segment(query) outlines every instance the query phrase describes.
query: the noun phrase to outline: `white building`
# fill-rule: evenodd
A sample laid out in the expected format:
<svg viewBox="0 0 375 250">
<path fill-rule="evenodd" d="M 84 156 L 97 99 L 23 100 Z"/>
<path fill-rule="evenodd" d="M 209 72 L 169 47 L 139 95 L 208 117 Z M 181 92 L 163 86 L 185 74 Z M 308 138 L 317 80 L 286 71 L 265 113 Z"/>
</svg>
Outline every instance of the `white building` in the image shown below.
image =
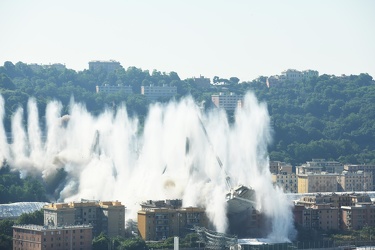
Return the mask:
<svg viewBox="0 0 375 250">
<path fill-rule="evenodd" d="M 148 99 L 152 101 L 155 101 L 160 98 L 170 98 L 176 95 L 177 93 L 177 87 L 175 86 L 168 86 L 166 85 L 162 86 L 157 86 L 151 85 L 149 86 L 141 86 L 141 94 L 143 95 Z"/>
<path fill-rule="evenodd" d="M 219 94 L 213 95 L 212 94 L 211 99 L 214 104 L 217 108 L 222 108 L 226 110 L 234 110 L 238 107 L 242 107 L 243 97 L 242 95 L 237 95 L 231 92 L 232 93 L 227 94 L 220 92 Z"/>
<path fill-rule="evenodd" d="M 116 85 L 112 85 L 107 84 L 100 86 L 96 86 L 96 93 L 104 92 L 105 93 L 116 93 L 122 91 L 126 93 L 124 94 L 131 94 L 133 93 L 132 88 L 131 86 Z"/>
</svg>

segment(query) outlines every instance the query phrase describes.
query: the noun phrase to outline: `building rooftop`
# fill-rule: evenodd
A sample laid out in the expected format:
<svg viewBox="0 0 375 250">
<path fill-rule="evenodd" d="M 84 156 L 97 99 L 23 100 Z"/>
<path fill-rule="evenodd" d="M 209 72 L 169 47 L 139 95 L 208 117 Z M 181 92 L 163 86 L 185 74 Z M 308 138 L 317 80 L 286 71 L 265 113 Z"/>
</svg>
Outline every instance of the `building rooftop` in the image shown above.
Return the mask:
<svg viewBox="0 0 375 250">
<path fill-rule="evenodd" d="M 44 231 L 53 230 L 72 229 L 77 229 L 88 228 L 92 228 L 92 226 L 90 225 L 79 225 L 63 226 L 59 226 L 43 225 L 45 226 L 29 224 L 27 225 L 14 225 L 13 228 L 25 229 L 37 231 Z"/>
</svg>

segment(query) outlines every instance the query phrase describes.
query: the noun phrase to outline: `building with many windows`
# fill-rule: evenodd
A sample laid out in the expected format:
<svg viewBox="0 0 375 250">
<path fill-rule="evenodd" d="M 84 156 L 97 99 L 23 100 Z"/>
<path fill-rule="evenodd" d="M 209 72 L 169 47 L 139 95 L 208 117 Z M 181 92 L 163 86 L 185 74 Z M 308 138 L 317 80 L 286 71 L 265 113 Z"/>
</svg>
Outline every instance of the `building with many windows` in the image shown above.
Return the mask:
<svg viewBox="0 0 375 250">
<path fill-rule="evenodd" d="M 298 186 L 297 181 L 298 179 L 296 174 L 294 173 L 284 173 L 286 172 L 277 174 L 272 173 L 272 180 L 273 184 L 283 189 L 284 192 L 289 193 L 298 193 Z"/>
<path fill-rule="evenodd" d="M 125 206 L 120 203 L 122 202 L 114 201 L 86 201 L 84 200 L 80 202 L 62 203 L 54 203 L 44 206 L 44 224 L 54 226 L 81 225 L 89 224 L 93 226 L 93 235 L 96 236 L 103 232 L 110 236 L 125 236 Z"/>
<path fill-rule="evenodd" d="M 373 177 L 372 172 L 367 172 L 361 171 L 353 172 L 343 171 L 341 175 L 338 176 L 339 191 L 347 192 L 354 191 L 369 191 L 373 190 Z"/>
<path fill-rule="evenodd" d="M 237 95 L 234 93 L 226 93 L 220 92 L 219 94 L 213 95 L 212 94 L 211 99 L 214 104 L 217 108 L 221 108 L 227 110 L 234 110 L 238 107 L 242 107 L 243 97 L 242 95 Z"/>
<path fill-rule="evenodd" d="M 156 202 L 148 201 L 147 203 L 141 204 L 142 209 L 138 213 L 138 230 L 141 237 L 145 240 L 160 240 L 175 236 L 184 237 L 186 234 L 191 233 L 194 226 L 208 227 L 208 219 L 203 208 L 193 207 L 180 207 L 178 202 L 170 203 L 172 202 Z"/>
<path fill-rule="evenodd" d="M 131 86 L 117 85 L 113 85 L 105 84 L 101 86 L 96 85 L 96 93 L 112 93 L 123 92 L 126 94 L 132 94 L 133 92 L 133 91 Z"/>
<path fill-rule="evenodd" d="M 375 177 L 374 179 L 375 173 L 375 165 L 368 164 L 361 164 L 359 165 L 344 165 L 344 170 L 349 172 L 353 172 L 362 171 L 367 173 L 371 172 L 373 177 L 372 182 L 372 187 L 375 188 Z M 370 189 L 366 190 L 369 191 L 370 191 Z M 371 190 L 373 190 L 372 188 Z"/>
<path fill-rule="evenodd" d="M 325 172 L 330 173 L 340 173 L 344 170 L 344 166 L 340 163 L 335 161 L 327 161 L 324 159 L 312 159 L 312 161 L 309 161 L 304 164 L 301 165 L 296 167 L 296 173 L 299 174 L 304 174 L 308 172 L 317 173 Z"/>
<path fill-rule="evenodd" d="M 49 249 L 64 250 L 68 249 L 77 250 L 92 250 L 92 226 L 88 225 L 62 226 L 50 226 L 28 225 L 13 225 L 13 250 L 45 250 Z"/>
<path fill-rule="evenodd" d="M 298 180 L 298 193 L 306 193 L 327 192 L 337 192 L 338 190 L 338 185 L 337 180 L 338 174 L 322 173 L 308 173 L 306 174 L 301 174 L 297 175 Z"/>
<path fill-rule="evenodd" d="M 175 86 L 166 86 L 168 85 L 158 86 L 151 85 L 149 86 L 141 86 L 141 94 L 145 96 L 148 100 L 155 101 L 159 99 L 160 98 L 170 98 L 176 95 L 177 95 L 177 87 Z"/>
</svg>

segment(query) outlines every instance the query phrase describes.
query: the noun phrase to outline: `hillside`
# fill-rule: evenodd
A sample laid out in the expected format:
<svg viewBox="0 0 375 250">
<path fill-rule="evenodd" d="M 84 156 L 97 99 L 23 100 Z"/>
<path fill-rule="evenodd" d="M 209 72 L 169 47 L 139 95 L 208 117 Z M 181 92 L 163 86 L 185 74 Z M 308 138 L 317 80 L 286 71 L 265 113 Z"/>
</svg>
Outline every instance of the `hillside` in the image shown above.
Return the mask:
<svg viewBox="0 0 375 250">
<path fill-rule="evenodd" d="M 249 90 L 254 92 L 260 101 L 267 103 L 274 132 L 274 141 L 269 150 L 271 160 L 278 160 L 292 163 L 294 165 L 316 158 L 322 158 L 336 160 L 345 163 L 375 163 L 375 85 L 372 77 L 367 74 L 354 75 L 341 77 L 324 75 L 299 82 L 283 82 L 268 88 L 265 83 L 267 77 L 261 77 L 251 82 L 240 82 L 238 78 L 220 79 L 226 85 L 212 85 L 208 87 L 197 86 L 196 82 L 192 79 L 181 80 L 176 72 L 164 73 L 155 70 L 151 73 L 135 67 L 122 68 L 108 74 L 104 71 L 93 72 L 89 70 L 77 72 L 67 68 L 59 69 L 51 67 L 34 70 L 24 63 L 5 62 L 4 66 L 0 67 L 0 91 L 5 103 L 5 116 L 3 121 L 6 131 L 10 131 L 11 116 L 20 105 L 27 111 L 27 102 L 29 97 L 35 97 L 38 103 L 39 113 L 43 117 L 46 105 L 50 101 L 55 99 L 60 101 L 63 106 L 64 113 L 68 113 L 71 97 L 77 102 L 85 103 L 88 110 L 94 114 L 98 114 L 106 108 L 113 107 L 125 102 L 129 115 L 137 115 L 142 123 L 147 114 L 149 102 L 141 94 L 126 95 L 120 92 L 115 94 L 94 93 L 96 85 L 130 85 L 135 93 L 140 93 L 140 85 L 169 85 L 176 86 L 178 94 L 177 99 L 190 94 L 199 104 L 203 102 L 207 110 L 213 107 L 210 96 L 221 91 L 230 91 L 239 94 L 243 94 Z M 233 117 L 232 113 L 228 112 L 228 116 Z"/>
</svg>

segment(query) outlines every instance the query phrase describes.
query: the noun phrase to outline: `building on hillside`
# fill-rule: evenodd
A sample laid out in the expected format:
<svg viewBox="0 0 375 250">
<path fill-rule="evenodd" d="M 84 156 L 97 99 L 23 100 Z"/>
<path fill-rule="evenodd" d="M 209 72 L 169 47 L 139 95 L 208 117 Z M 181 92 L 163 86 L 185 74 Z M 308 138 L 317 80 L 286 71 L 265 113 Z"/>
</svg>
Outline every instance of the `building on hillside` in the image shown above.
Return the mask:
<svg viewBox="0 0 375 250">
<path fill-rule="evenodd" d="M 293 169 L 291 164 L 283 162 L 277 161 L 270 161 L 269 164 L 270 172 L 276 174 L 291 174 L 293 173 Z"/>
<path fill-rule="evenodd" d="M 89 224 L 93 226 L 93 235 L 96 236 L 103 232 L 109 236 L 125 236 L 125 206 L 120 203 L 122 202 L 114 201 L 86 201 L 84 200 L 80 202 L 62 203 L 54 203 L 44 206 L 44 224 L 54 226 L 81 225 Z"/>
<path fill-rule="evenodd" d="M 45 250 L 49 249 L 64 250 L 69 249 L 92 250 L 92 226 L 88 225 L 64 226 L 59 227 L 55 226 L 24 225 L 13 225 L 13 249 L 18 250 Z"/>
<path fill-rule="evenodd" d="M 294 69 L 289 69 L 282 72 L 281 75 L 276 75 L 268 77 L 266 83 L 268 87 L 273 86 L 277 86 L 277 84 L 287 81 L 296 82 L 314 77 L 318 77 L 319 76 L 319 72 L 315 70 L 307 70 L 301 71 Z"/>
<path fill-rule="evenodd" d="M 96 93 L 112 93 L 123 92 L 128 95 L 133 94 L 133 91 L 131 86 L 115 85 L 103 84 L 105 85 L 99 86 L 97 84 L 96 89 Z"/>
<path fill-rule="evenodd" d="M 361 171 L 353 172 L 343 171 L 341 175 L 338 176 L 339 191 L 345 192 L 356 191 L 369 191 L 373 190 L 373 177 L 372 172 L 367 172 Z"/>
<path fill-rule="evenodd" d="M 357 165 L 347 164 L 349 165 L 344 165 L 344 170 L 350 172 L 355 172 L 360 171 L 367 172 L 365 173 L 371 172 L 373 177 L 372 187 L 375 188 L 375 177 L 374 179 L 375 173 L 375 165 L 368 164 L 370 165 L 364 164 Z M 369 190 L 366 191 L 372 191 L 373 189 Z"/>
<path fill-rule="evenodd" d="M 1 204 L 0 205 L 0 220 L 5 219 L 16 219 L 24 213 L 32 213 L 39 210 L 43 208 L 43 206 L 47 204 L 46 202 L 15 202 L 17 203 Z"/>
<path fill-rule="evenodd" d="M 211 98 L 212 101 L 217 108 L 221 108 L 229 111 L 233 111 L 234 110 L 238 107 L 242 107 L 243 100 L 243 96 L 241 95 L 236 95 L 236 94 L 231 92 L 231 93 L 228 94 L 221 92 L 218 94 L 212 95 Z"/>
<path fill-rule="evenodd" d="M 148 100 L 155 101 L 156 101 L 160 98 L 171 98 L 177 95 L 177 87 L 175 86 L 166 86 L 168 85 L 158 86 L 151 85 L 149 86 L 141 86 L 141 94 L 145 96 Z"/>
<path fill-rule="evenodd" d="M 305 206 L 306 207 L 311 207 L 315 205 L 324 204 L 328 204 L 332 207 L 351 206 L 353 206 L 357 204 L 371 204 L 371 200 L 368 194 L 353 193 L 349 194 L 336 194 L 338 193 L 325 194 L 317 193 L 319 194 L 311 195 L 307 195 L 300 198 L 301 199 L 296 202 L 296 204 Z"/>
<path fill-rule="evenodd" d="M 334 174 L 324 173 L 324 172 L 319 174 L 317 173 L 313 173 L 301 174 L 297 175 L 298 181 L 298 193 L 307 193 L 328 192 L 337 192 L 338 190 L 338 185 L 337 180 L 338 174 Z"/>
<path fill-rule="evenodd" d="M 284 173 L 276 174 L 272 173 L 271 175 L 273 184 L 278 186 L 278 187 L 282 188 L 285 193 L 298 193 L 298 186 L 297 181 L 298 179 L 296 174 L 294 173 L 290 173 L 282 172 Z"/>
<path fill-rule="evenodd" d="M 194 226 L 204 227 L 208 227 L 208 219 L 203 208 L 194 207 L 178 208 L 148 207 L 143 207 L 142 210 L 138 211 L 138 230 L 140 235 L 143 239 L 147 241 L 152 240 L 162 240 L 174 236 L 184 237 L 187 234 L 192 232 Z"/>
<path fill-rule="evenodd" d="M 340 173 L 344 170 L 344 166 L 340 163 L 335 161 L 327 161 L 324 159 L 312 159 L 312 161 L 309 161 L 304 164 L 301 165 L 296 167 L 296 173 L 299 174 L 305 174 L 309 172 L 316 173 L 326 172 L 329 173 Z"/>
<path fill-rule="evenodd" d="M 193 77 L 192 79 L 195 84 L 195 85 L 198 89 L 202 89 L 202 90 L 210 88 L 211 84 L 210 78 L 207 78 L 203 76 L 198 77 L 200 78 Z"/>
<path fill-rule="evenodd" d="M 100 71 L 102 70 L 108 73 L 111 73 L 120 68 L 122 68 L 121 64 L 118 62 L 113 60 L 105 61 L 95 60 L 97 61 L 90 61 L 89 64 L 89 70 L 92 71 Z"/>
</svg>

